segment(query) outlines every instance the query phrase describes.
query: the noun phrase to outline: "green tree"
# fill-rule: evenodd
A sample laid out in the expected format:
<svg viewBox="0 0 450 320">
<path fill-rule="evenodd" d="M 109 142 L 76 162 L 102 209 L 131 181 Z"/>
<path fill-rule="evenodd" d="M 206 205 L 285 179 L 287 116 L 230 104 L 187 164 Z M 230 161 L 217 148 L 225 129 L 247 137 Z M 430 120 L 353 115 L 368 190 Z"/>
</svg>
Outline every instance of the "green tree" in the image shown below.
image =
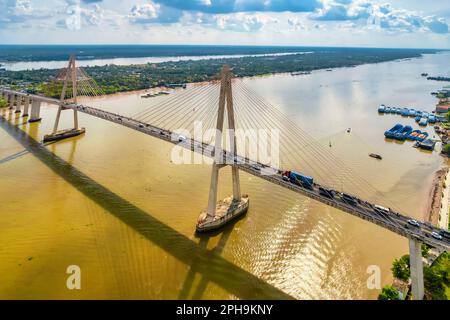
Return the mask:
<svg viewBox="0 0 450 320">
<path fill-rule="evenodd" d="M 422 256 L 426 258 L 429 254 L 429 252 L 431 248 L 430 246 L 424 243 L 423 243 L 421 247 L 422 255 Z"/>
<path fill-rule="evenodd" d="M 8 104 L 6 100 L 2 98 L 0 98 L 0 108 L 4 108 L 8 106 Z"/>
<path fill-rule="evenodd" d="M 378 300 L 400 300 L 400 295 L 398 290 L 393 287 L 389 285 L 388 285 L 384 287 L 383 288 L 381 292 L 378 297 Z"/>
<path fill-rule="evenodd" d="M 393 261 L 391 269 L 393 276 L 399 279 L 406 281 L 409 279 L 410 275 L 410 268 L 409 255 L 405 255 L 400 258 Z"/>
<path fill-rule="evenodd" d="M 446 153 L 448 155 L 450 155 L 450 144 L 445 144 L 444 149 L 443 147 L 444 153 Z"/>
<path fill-rule="evenodd" d="M 429 267 L 424 266 L 424 285 L 426 290 L 430 293 L 433 300 L 447 300 L 445 282 L 445 278 L 444 280 L 445 275 L 442 271 L 437 268 Z"/>
</svg>

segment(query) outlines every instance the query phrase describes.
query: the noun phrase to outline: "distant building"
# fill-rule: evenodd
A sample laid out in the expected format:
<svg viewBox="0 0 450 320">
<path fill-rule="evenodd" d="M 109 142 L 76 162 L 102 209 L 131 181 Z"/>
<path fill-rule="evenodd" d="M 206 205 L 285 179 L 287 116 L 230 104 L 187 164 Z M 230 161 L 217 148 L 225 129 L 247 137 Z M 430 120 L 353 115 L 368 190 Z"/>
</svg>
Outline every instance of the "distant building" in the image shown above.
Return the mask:
<svg viewBox="0 0 450 320">
<path fill-rule="evenodd" d="M 436 105 L 436 113 L 447 113 L 450 109 L 450 102 L 446 102 L 448 103 L 440 104 Z"/>
</svg>

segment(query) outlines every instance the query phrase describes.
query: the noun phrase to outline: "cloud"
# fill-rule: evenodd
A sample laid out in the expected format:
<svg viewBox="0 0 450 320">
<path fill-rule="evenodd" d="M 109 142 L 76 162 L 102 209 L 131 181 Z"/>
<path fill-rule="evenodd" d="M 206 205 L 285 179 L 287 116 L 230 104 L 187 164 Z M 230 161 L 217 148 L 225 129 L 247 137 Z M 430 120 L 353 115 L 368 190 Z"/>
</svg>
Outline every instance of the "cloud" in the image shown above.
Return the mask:
<svg viewBox="0 0 450 320">
<path fill-rule="evenodd" d="M 163 23 L 174 23 L 179 21 L 183 13 L 179 10 L 156 3 L 150 1 L 146 3 L 141 5 L 134 5 L 131 10 L 128 18 L 131 23 L 140 24 Z"/>
<path fill-rule="evenodd" d="M 215 15 L 214 19 L 218 28 L 224 30 L 236 31 L 241 32 L 251 32 L 258 31 L 262 29 L 268 24 L 278 23 L 278 20 L 266 15 L 260 14 L 256 14 L 236 13 L 238 14 L 224 15 Z"/>
<path fill-rule="evenodd" d="M 155 2 L 163 5 L 181 10 L 190 11 L 196 11 L 206 13 L 219 14 L 243 12 L 281 12 L 285 11 L 296 12 L 311 12 L 322 7 L 321 1 L 317 0 L 155 0 Z"/>
<path fill-rule="evenodd" d="M 442 34 L 448 33 L 450 32 L 449 28 L 450 28 L 449 26 L 443 18 L 438 18 L 433 16 L 431 17 L 427 17 L 424 19 L 424 23 L 427 28 L 431 31 L 435 33 Z"/>
<path fill-rule="evenodd" d="M 295 18 L 288 18 L 287 23 L 290 28 L 295 30 L 306 29 L 305 25 L 299 20 L 301 19 Z"/>
<path fill-rule="evenodd" d="M 323 8 L 318 9 L 313 13 L 309 15 L 310 19 L 324 21 L 360 21 L 359 27 L 364 24 L 369 28 L 377 28 L 390 31 L 403 32 L 407 32 L 420 31 L 438 33 L 449 33 L 449 26 L 444 18 L 438 18 L 434 16 L 424 16 L 409 10 L 393 8 L 390 4 L 378 4 L 362 0 L 336 0 L 334 1 L 326 1 Z"/>
<path fill-rule="evenodd" d="M 51 15 L 49 13 L 43 10 L 37 9 L 33 7 L 30 0 L 2 0 L 0 3 L 0 10 L 1 14 L 0 19 L 0 25 L 5 26 L 15 23 L 22 23 L 28 21 L 47 18 Z"/>
</svg>

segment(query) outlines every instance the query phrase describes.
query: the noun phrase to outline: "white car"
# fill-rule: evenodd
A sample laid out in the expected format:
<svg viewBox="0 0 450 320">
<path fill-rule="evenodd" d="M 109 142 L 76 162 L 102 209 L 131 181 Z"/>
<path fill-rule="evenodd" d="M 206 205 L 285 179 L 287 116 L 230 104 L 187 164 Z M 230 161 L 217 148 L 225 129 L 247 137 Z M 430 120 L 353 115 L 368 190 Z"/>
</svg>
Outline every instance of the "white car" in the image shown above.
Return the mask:
<svg viewBox="0 0 450 320">
<path fill-rule="evenodd" d="M 182 135 L 179 135 L 178 140 L 179 142 L 183 142 L 186 141 L 186 137 Z"/>
<path fill-rule="evenodd" d="M 408 224 L 409 224 L 416 227 L 420 227 L 420 225 L 418 221 L 413 219 L 409 219 L 411 220 L 408 220 Z"/>
<path fill-rule="evenodd" d="M 432 232 L 431 235 L 433 238 L 440 240 L 442 240 L 443 237 L 438 233 L 436 232 Z"/>
</svg>

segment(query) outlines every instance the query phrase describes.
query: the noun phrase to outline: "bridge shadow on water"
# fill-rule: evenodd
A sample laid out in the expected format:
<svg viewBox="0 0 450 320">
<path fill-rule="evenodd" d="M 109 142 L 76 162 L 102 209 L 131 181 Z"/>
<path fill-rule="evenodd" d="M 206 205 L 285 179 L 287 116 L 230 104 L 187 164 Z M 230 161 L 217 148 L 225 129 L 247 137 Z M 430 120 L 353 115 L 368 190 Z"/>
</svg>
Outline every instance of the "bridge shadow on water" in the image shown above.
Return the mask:
<svg viewBox="0 0 450 320">
<path fill-rule="evenodd" d="M 212 251 L 206 248 L 208 237 L 201 237 L 198 244 L 134 205 L 92 179 L 67 162 L 50 151 L 46 147 L 29 136 L 16 125 L 11 123 L 0 116 L 0 126 L 24 147 L 26 151 L 32 154 L 44 164 L 68 183 L 111 214 L 144 237 L 190 267 L 186 280 L 179 294 L 179 298 L 186 298 L 190 290 L 195 273 L 201 274 L 202 278 L 192 298 L 200 298 L 206 288 L 206 284 L 210 281 L 218 285 L 228 292 L 242 299 L 292 299 L 292 297 L 255 276 L 249 272 L 226 260 L 220 255 L 231 232 L 231 225 L 223 233 L 218 245 Z"/>
</svg>

